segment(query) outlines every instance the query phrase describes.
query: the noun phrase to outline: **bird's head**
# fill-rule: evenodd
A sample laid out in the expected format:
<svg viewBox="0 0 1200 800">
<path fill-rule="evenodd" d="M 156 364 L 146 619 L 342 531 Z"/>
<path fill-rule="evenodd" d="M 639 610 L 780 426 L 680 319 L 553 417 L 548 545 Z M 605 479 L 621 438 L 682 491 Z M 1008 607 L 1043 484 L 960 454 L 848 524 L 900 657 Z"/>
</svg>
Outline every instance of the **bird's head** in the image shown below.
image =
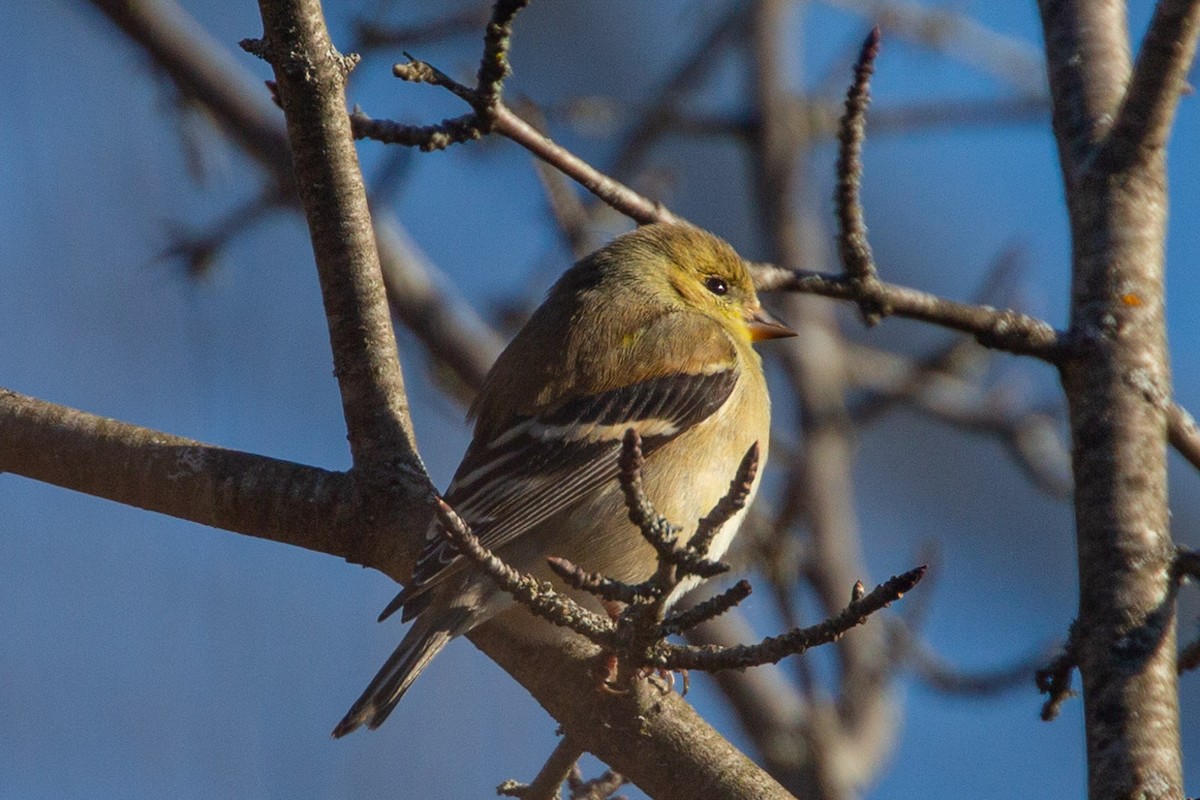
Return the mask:
<svg viewBox="0 0 1200 800">
<path fill-rule="evenodd" d="M 745 341 L 757 341 L 796 335 L 793 331 L 763 309 L 755 291 L 750 273 L 745 262 L 724 240 L 697 228 L 673 224 L 656 224 L 644 226 L 616 240 L 610 245 L 613 262 L 623 264 L 636 288 L 663 302 L 701 312 L 715 319 L 733 335 Z"/>
</svg>

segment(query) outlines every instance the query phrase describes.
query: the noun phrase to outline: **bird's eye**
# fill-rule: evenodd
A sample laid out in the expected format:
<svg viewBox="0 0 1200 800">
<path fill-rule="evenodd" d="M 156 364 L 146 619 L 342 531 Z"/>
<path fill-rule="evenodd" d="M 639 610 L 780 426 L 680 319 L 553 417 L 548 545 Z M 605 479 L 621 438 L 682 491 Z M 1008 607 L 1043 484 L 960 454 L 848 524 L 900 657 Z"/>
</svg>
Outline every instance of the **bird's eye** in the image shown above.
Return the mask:
<svg viewBox="0 0 1200 800">
<path fill-rule="evenodd" d="M 719 296 L 723 296 L 727 294 L 729 290 L 728 284 L 723 278 L 716 276 L 710 276 L 705 281 L 706 288 L 715 295 Z"/>
</svg>

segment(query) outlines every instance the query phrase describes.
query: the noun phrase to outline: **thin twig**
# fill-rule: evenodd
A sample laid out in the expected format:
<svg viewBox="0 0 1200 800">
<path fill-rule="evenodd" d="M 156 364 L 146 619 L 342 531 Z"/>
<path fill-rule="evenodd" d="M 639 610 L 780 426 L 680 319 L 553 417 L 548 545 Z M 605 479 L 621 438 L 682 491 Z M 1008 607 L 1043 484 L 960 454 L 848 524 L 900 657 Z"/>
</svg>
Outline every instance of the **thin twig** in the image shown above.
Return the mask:
<svg viewBox="0 0 1200 800">
<path fill-rule="evenodd" d="M 652 201 L 625 185 L 606 175 L 539 132 L 499 100 L 490 110 L 491 131 L 505 136 L 570 177 L 606 204 L 641 224 L 656 222 L 689 223 L 673 214 L 660 203 Z M 357 109 L 350 115 L 355 138 L 376 140 L 384 143 L 418 147 L 423 150 L 442 149 L 450 145 L 475 139 L 482 135 L 476 112 L 431 126 L 405 125 L 388 120 L 378 120 Z M 456 82 L 420 61 L 394 67 L 399 77 L 438 84 L 473 103 L 472 90 Z"/>
<path fill-rule="evenodd" d="M 1057 656 L 1044 668 L 1036 672 L 1035 677 L 1038 690 L 1048 696 L 1042 708 L 1041 717 L 1044 721 L 1051 721 L 1057 717 L 1063 703 L 1077 694 L 1071 688 L 1071 678 L 1073 670 L 1077 667 L 1075 623 L 1073 623 L 1061 653 Z"/>
<path fill-rule="evenodd" d="M 755 478 L 758 472 L 760 452 L 756 441 L 746 452 L 731 483 L 727 492 L 716 505 L 699 523 L 696 531 L 688 542 L 688 548 L 700 554 L 706 554 L 709 550 L 713 539 L 724 525 L 736 514 L 744 508 L 754 485 Z"/>
<path fill-rule="evenodd" d="M 899 599 L 918 584 L 926 572 L 926 568 L 922 566 L 892 578 L 876 587 L 860 599 L 851 602 L 841 613 L 819 624 L 765 639 L 760 644 L 722 648 L 717 647 L 689 648 L 663 642 L 655 647 L 649 660 L 650 665 L 675 670 L 692 669 L 710 672 L 725 669 L 736 669 L 776 662 L 786 657 L 838 639 L 851 629 L 865 622 L 868 617 Z"/>
<path fill-rule="evenodd" d="M 645 493 L 642 473 L 644 466 L 644 458 L 641 447 L 641 438 L 635 430 L 631 428 L 625 434 L 619 462 L 620 471 L 618 477 L 630 521 L 639 528 L 644 538 L 654 547 L 660 558 L 670 558 L 674 552 L 679 530 L 656 511 Z"/>
<path fill-rule="evenodd" d="M 586 781 L 582 779 L 582 774 L 576 767 L 568 778 L 571 800 L 624 800 L 620 797 L 612 794 L 628 781 L 622 775 L 610 770 L 597 778 Z"/>
<path fill-rule="evenodd" d="M 495 131 L 504 135 L 573 179 L 603 202 L 641 224 L 664 222 L 679 224 L 691 224 L 675 215 L 661 203 L 649 199 L 627 186 L 605 174 L 539 132 L 502 103 L 495 108 Z"/>
<path fill-rule="evenodd" d="M 647 582 L 618 589 L 614 580 L 588 574 L 563 559 L 550 559 L 551 566 L 572 585 L 604 597 L 620 592 L 631 604 L 615 623 L 596 614 L 528 575 L 520 573 L 482 546 L 463 520 L 441 499 L 436 500 L 440 529 L 455 548 L 501 589 L 539 616 L 575 631 L 636 668 L 652 667 L 676 670 L 696 669 L 711 671 L 774 663 L 787 656 L 835 640 L 913 588 L 927 572 L 923 566 L 891 579 L 865 595 L 857 583 L 850 603 L 841 613 L 822 623 L 763 640 L 760 644 L 725 648 L 698 648 L 665 643 L 664 638 L 727 611 L 749 595 L 749 585 L 744 582 L 716 598 L 664 622 L 665 599 L 688 574 L 701 574 L 714 565 L 690 547 L 675 548 L 677 529 L 657 512 L 644 493 L 642 475 L 644 463 L 638 435 L 631 428 L 624 437 L 619 476 L 630 517 L 658 552 L 659 568 Z M 729 491 L 708 516 L 718 528 L 735 513 L 758 462 L 754 447 L 746 455 Z"/>
<path fill-rule="evenodd" d="M 1200 427 L 1190 413 L 1177 403 L 1171 403 L 1167 411 L 1167 419 L 1169 440 L 1172 446 L 1190 463 L 1200 470 Z"/>
<path fill-rule="evenodd" d="M 500 103 L 504 79 L 511 73 L 508 58 L 513 23 L 518 12 L 528 4 L 529 0 L 497 0 L 486 28 L 483 54 L 481 58 L 475 88 L 466 87 L 425 62 L 409 57 L 409 63 L 394 65 L 393 72 L 397 77 L 410 82 L 426 83 L 448 89 L 471 105 L 472 113 L 445 120 L 435 125 L 425 126 L 402 125 L 372 120 L 357 112 L 352 117 L 356 138 L 371 138 L 391 143 L 417 147 L 424 151 L 441 150 L 453 145 L 477 139 L 491 132 L 496 122 L 495 110 Z"/>
<path fill-rule="evenodd" d="M 1108 132 L 1096 156 L 1097 162 L 1112 160 L 1118 163 L 1137 158 L 1160 157 L 1170 132 L 1180 96 L 1187 90 L 1187 76 L 1194 59 L 1197 39 L 1200 34 L 1200 2 L 1196 0 L 1160 0 L 1156 4 L 1154 14 L 1143 40 L 1116 120 Z M 1104 168 L 1113 169 L 1115 164 Z"/>
<path fill-rule="evenodd" d="M 441 531 L 457 550 L 481 571 L 495 582 L 497 586 L 539 616 L 560 626 L 569 628 L 596 643 L 613 644 L 614 625 L 611 621 L 581 606 L 569 598 L 554 592 L 548 583 L 541 582 L 514 569 L 481 545 L 468 526 L 444 500 L 437 498 L 436 503 Z"/>
<path fill-rule="evenodd" d="M 575 771 L 578 759 L 584 754 L 584 750 L 575 743 L 569 735 L 564 734 L 533 781 L 526 785 L 511 780 L 503 782 L 496 790 L 498 795 L 521 798 L 521 800 L 559 800 L 561 787 Z"/>
<path fill-rule="evenodd" d="M 756 264 L 751 266 L 756 286 L 763 291 L 777 290 L 794 291 L 859 302 L 864 293 L 876 294 L 879 303 L 895 316 L 927 322 L 973 335 L 983 346 L 1016 354 L 1033 356 L 1050 363 L 1058 363 L 1069 354 L 1068 336 L 1043 321 L 1010 309 L 999 309 L 954 301 L 914 289 L 881 281 L 870 287 L 856 285 L 839 276 L 799 270 L 790 270 L 767 264 Z"/>
<path fill-rule="evenodd" d="M 484 37 L 484 50 L 477 76 L 477 111 L 494 107 L 500 100 L 504 80 L 511 72 L 508 57 L 511 41 L 513 23 L 517 14 L 528 5 L 529 0 L 496 0 Z"/>
<path fill-rule="evenodd" d="M 862 163 L 861 157 L 866 128 L 866 115 L 870 100 L 870 80 L 880 48 L 880 30 L 875 26 L 865 40 L 854 68 L 854 80 L 845 96 L 845 111 L 839 124 L 838 137 L 840 143 L 836 168 L 837 184 L 835 195 L 839 234 L 839 250 L 846 280 L 860 288 L 859 311 L 866 325 L 873 326 L 889 312 L 880 303 L 880 298 L 869 291 L 871 285 L 878 282 L 878 273 L 870 247 L 861 200 Z"/>
<path fill-rule="evenodd" d="M 1172 568 L 1176 580 L 1189 579 L 1200 582 L 1200 551 L 1196 551 L 1185 548 L 1177 548 Z"/>
<path fill-rule="evenodd" d="M 753 592 L 749 581 L 741 580 L 730 588 L 684 611 L 670 615 L 663 622 L 661 628 L 664 635 L 675 635 L 684 633 L 697 626 L 707 622 L 737 606 Z"/>
<path fill-rule="evenodd" d="M 548 557 L 547 562 L 552 571 L 571 587 L 588 593 L 606 600 L 628 604 L 647 603 L 662 595 L 661 589 L 655 585 L 639 584 L 632 585 L 617 581 L 597 573 L 586 571 L 567 559 L 558 557 Z"/>
<path fill-rule="evenodd" d="M 1200 669 L 1200 638 L 1194 640 L 1186 646 L 1180 650 L 1178 657 L 1178 673 L 1182 673 Z"/>
</svg>

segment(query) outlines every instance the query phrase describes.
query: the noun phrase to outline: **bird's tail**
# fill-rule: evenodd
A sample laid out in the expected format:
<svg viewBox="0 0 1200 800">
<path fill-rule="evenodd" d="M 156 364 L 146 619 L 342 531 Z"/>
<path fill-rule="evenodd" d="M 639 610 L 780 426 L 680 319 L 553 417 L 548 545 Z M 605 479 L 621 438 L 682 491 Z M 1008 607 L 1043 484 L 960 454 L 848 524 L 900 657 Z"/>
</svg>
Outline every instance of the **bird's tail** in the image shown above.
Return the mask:
<svg viewBox="0 0 1200 800">
<path fill-rule="evenodd" d="M 383 723 L 418 676 L 449 641 L 463 631 L 461 626 L 469 615 L 466 609 L 459 609 L 459 614 L 452 614 L 449 620 L 444 614 L 437 618 L 429 616 L 418 617 L 399 645 L 362 694 L 332 732 L 332 737 L 339 738 L 365 724 L 373 730 Z"/>
</svg>

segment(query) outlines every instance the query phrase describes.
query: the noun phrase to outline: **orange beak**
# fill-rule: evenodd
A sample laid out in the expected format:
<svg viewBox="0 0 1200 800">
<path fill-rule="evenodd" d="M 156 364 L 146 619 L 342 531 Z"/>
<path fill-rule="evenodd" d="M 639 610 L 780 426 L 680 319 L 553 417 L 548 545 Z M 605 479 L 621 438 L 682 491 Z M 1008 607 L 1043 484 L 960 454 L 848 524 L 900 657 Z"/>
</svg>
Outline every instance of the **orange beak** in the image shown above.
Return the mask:
<svg viewBox="0 0 1200 800">
<path fill-rule="evenodd" d="M 748 318 L 746 322 L 752 341 L 756 342 L 765 340 L 797 336 L 796 332 L 775 318 L 764 309 L 760 309 Z"/>
</svg>

